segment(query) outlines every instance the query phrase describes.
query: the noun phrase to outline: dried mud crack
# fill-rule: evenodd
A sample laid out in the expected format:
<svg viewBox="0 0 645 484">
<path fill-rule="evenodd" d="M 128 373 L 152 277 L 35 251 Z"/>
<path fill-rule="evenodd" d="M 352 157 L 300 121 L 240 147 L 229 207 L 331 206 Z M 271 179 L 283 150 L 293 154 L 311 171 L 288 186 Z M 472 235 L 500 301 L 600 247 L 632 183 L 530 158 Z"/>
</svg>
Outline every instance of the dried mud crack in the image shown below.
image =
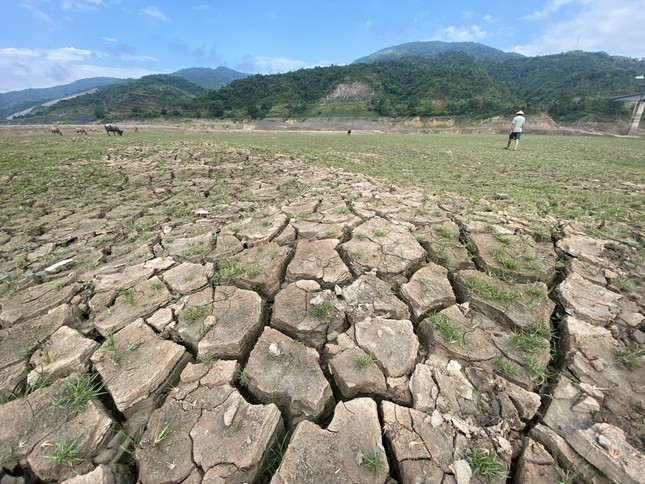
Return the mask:
<svg viewBox="0 0 645 484">
<path fill-rule="evenodd" d="M 294 157 L 259 158 L 248 150 L 197 141 L 163 149 L 132 145 L 86 161 L 88 172 L 105 178 L 100 192 L 76 206 L 67 199 L 41 210 L 36 219 L 17 217 L 0 230 L 0 460 L 0 482 L 117 482 L 121 483 L 244 482 L 402 482 L 643 482 L 645 439 L 644 307 L 642 294 L 624 284 L 626 278 L 643 278 L 644 266 L 632 260 L 626 241 L 595 239 L 574 223 L 550 220 L 558 228 L 547 237 L 534 231 L 534 223 L 500 213 L 458 213 L 443 207 L 440 197 L 339 169 L 313 168 Z M 19 183 L 24 174 L 12 173 L 3 183 Z"/>
</svg>

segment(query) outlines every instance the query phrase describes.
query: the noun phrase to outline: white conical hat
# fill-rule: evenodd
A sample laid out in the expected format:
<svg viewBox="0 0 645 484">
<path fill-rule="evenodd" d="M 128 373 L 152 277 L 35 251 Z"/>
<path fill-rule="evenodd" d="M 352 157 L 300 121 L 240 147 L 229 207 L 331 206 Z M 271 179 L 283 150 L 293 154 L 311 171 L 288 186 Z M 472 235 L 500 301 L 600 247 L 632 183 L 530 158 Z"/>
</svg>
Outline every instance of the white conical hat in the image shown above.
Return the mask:
<svg viewBox="0 0 645 484">
<path fill-rule="evenodd" d="M 524 115 L 524 112 L 520 110 L 521 111 L 519 111 L 515 114 L 520 115 Z"/>
</svg>

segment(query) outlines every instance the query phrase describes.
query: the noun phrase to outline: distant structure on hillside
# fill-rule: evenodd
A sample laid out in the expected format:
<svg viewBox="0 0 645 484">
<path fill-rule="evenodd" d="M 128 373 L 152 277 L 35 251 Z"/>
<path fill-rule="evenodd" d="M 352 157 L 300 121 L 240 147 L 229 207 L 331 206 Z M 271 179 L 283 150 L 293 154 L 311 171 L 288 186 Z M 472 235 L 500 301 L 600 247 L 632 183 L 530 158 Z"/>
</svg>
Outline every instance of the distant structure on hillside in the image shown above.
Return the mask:
<svg viewBox="0 0 645 484">
<path fill-rule="evenodd" d="M 629 135 L 636 134 L 638 129 L 639 125 L 643 112 L 645 109 L 645 91 L 644 93 L 640 93 L 622 96 L 611 98 L 611 101 L 629 102 L 633 102 L 635 103 L 631 118 L 628 126 L 627 133 Z"/>
</svg>

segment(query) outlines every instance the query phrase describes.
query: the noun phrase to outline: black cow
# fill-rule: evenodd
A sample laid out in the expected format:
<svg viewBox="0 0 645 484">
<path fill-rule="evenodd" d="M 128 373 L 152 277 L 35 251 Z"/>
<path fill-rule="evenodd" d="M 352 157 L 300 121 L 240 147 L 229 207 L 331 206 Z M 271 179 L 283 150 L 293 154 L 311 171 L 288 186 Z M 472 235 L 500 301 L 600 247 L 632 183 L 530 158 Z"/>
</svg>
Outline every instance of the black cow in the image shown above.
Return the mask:
<svg viewBox="0 0 645 484">
<path fill-rule="evenodd" d="M 105 124 L 105 129 L 109 137 L 111 132 L 115 133 L 115 136 L 117 132 L 119 136 L 122 136 L 123 132 L 118 126 L 113 125 L 109 124 Z"/>
<path fill-rule="evenodd" d="M 54 134 L 61 135 L 62 137 L 62 133 L 58 127 L 51 127 L 50 130 L 51 134 Z"/>
</svg>

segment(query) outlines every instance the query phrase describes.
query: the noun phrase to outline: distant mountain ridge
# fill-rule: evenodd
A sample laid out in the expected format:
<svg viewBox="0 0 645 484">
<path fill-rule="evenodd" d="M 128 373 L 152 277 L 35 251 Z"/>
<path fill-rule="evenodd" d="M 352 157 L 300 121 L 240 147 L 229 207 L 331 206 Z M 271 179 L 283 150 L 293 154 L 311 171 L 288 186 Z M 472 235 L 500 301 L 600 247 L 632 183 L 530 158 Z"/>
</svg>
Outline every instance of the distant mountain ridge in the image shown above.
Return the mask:
<svg viewBox="0 0 645 484">
<path fill-rule="evenodd" d="M 398 60 L 403 58 L 412 57 L 432 58 L 444 53 L 457 51 L 465 53 L 479 60 L 503 61 L 510 59 L 524 57 L 520 54 L 506 52 L 483 44 L 472 42 L 454 42 L 432 41 L 418 41 L 398 45 L 386 48 L 364 57 L 355 60 L 354 63 L 370 63 L 384 61 Z"/>
<path fill-rule="evenodd" d="M 48 102 L 100 88 L 121 84 L 135 82 L 137 79 L 126 79 L 106 77 L 97 77 L 79 80 L 68 84 L 46 88 L 30 89 L 0 93 L 0 118 L 4 118 L 28 109 L 37 107 Z M 183 69 L 167 75 L 182 78 L 205 89 L 217 89 L 236 79 L 242 79 L 250 75 L 221 66 L 214 69 L 210 68 L 198 67 Z"/>
</svg>

